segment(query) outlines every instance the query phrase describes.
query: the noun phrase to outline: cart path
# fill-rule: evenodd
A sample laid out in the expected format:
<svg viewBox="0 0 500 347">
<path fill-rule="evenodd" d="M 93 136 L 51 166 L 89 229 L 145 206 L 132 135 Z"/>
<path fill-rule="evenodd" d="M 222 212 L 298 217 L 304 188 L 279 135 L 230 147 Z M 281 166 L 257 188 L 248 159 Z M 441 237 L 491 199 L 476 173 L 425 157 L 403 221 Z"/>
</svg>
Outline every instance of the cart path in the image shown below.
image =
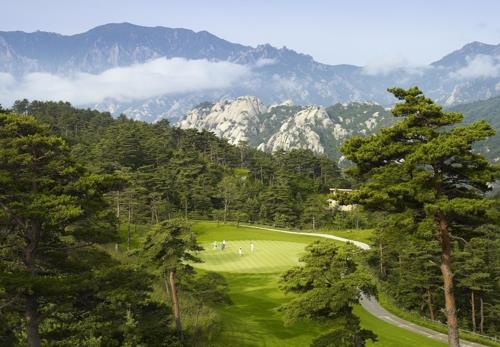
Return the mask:
<svg viewBox="0 0 500 347">
<path fill-rule="evenodd" d="M 444 343 L 448 343 L 448 337 L 447 335 L 428 328 L 422 327 L 411 322 L 405 320 L 391 313 L 381 306 L 376 299 L 372 296 L 369 297 L 362 294 L 360 301 L 361 306 L 368 312 L 374 316 L 390 324 L 413 332 Z M 350 243 L 364 250 L 371 249 L 368 244 L 358 241 L 323 233 L 290 231 L 242 224 L 245 227 L 284 233 L 301 235 L 325 238 L 343 242 Z M 460 343 L 462 347 L 486 347 L 486 346 L 478 343 L 466 341 L 461 339 Z"/>
</svg>

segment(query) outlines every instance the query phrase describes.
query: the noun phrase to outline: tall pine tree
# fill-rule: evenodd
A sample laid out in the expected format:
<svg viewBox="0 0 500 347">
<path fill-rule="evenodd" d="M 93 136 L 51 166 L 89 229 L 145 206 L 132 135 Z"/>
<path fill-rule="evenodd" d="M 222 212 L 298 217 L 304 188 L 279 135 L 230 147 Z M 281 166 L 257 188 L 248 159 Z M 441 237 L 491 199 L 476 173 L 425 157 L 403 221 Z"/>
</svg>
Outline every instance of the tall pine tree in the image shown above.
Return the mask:
<svg viewBox="0 0 500 347">
<path fill-rule="evenodd" d="M 432 225 L 432 230 L 440 244 L 441 250 L 440 268 L 442 273 L 445 301 L 445 310 L 448 326 L 449 346 L 459 346 L 458 322 L 454 291 L 454 285 L 452 265 L 452 253 L 453 243 L 456 237 L 468 238 L 467 225 L 479 221 L 489 203 L 484 197 L 484 193 L 489 190 L 489 184 L 495 180 L 496 170 L 483 156 L 473 152 L 472 148 L 474 143 L 493 135 L 494 131 L 486 122 L 481 121 L 460 127 L 454 126 L 462 120 L 463 116 L 455 112 L 446 112 L 431 100 L 425 97 L 416 86 L 409 89 L 394 88 L 390 90 L 400 102 L 391 110 L 394 116 L 403 119 L 392 127 L 384 129 L 372 136 L 352 138 L 343 145 L 342 152 L 356 165 L 352 172 L 362 183 L 354 198 L 370 209 L 397 212 L 411 211 L 416 225 Z"/>
</svg>

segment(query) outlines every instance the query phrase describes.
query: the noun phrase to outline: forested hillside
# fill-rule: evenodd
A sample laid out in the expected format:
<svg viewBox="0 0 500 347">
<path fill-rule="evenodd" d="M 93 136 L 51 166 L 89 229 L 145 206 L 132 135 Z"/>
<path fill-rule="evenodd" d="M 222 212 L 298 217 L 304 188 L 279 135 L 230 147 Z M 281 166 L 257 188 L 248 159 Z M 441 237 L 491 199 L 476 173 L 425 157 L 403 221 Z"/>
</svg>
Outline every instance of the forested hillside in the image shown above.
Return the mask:
<svg viewBox="0 0 500 347">
<path fill-rule="evenodd" d="M 500 162 L 500 97 L 496 96 L 485 100 L 481 100 L 466 104 L 462 104 L 452 107 L 451 110 L 463 113 L 467 122 L 471 122 L 483 119 L 488 121 L 497 131 L 495 135 L 488 139 L 482 142 L 478 146 L 482 153 L 484 153 L 487 158 L 495 162 Z"/>
<path fill-rule="evenodd" d="M 321 213 L 330 187 L 347 187 L 350 183 L 343 179 L 336 163 L 325 156 L 319 156 L 308 150 L 281 151 L 271 154 L 256 150 L 243 143 L 236 146 L 231 145 L 207 131 L 183 130 L 171 126 L 166 120 L 153 124 L 131 120 L 123 116 L 113 119 L 109 113 L 77 109 L 66 103 L 20 101 L 15 104 L 13 112 L 32 115 L 39 121 L 49 125 L 52 132 L 65 138 L 72 146 L 71 153 L 98 173 L 116 173 L 128 183 L 123 191 L 116 191 L 113 199 L 132 211 L 131 219 L 136 223 L 161 220 L 175 216 L 231 218 L 265 222 L 283 226 L 300 226 L 311 222 L 312 214 L 319 213 L 316 217 L 318 225 L 334 222 L 331 217 Z"/>
</svg>

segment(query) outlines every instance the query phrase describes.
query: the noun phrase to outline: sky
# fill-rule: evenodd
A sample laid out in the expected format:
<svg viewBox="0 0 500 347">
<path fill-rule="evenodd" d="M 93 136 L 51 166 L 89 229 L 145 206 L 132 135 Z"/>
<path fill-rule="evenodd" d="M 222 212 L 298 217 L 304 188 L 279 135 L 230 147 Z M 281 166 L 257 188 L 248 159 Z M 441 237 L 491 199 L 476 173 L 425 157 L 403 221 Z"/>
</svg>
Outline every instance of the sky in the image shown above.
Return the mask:
<svg viewBox="0 0 500 347">
<path fill-rule="evenodd" d="M 205 30 L 231 42 L 254 46 L 265 43 L 278 47 L 286 47 L 312 56 L 317 61 L 328 64 L 348 64 L 365 65 L 392 64 L 416 66 L 428 64 L 472 41 L 479 41 L 492 44 L 500 44 L 500 1 L 496 0 L 430 0 L 410 1 L 380 0 L 374 1 L 296 0 L 137 0 L 1 0 L 0 31 L 20 30 L 29 32 L 39 30 L 70 34 L 80 33 L 99 25 L 114 22 L 127 22 L 147 26 L 183 27 L 197 31 Z"/>
</svg>

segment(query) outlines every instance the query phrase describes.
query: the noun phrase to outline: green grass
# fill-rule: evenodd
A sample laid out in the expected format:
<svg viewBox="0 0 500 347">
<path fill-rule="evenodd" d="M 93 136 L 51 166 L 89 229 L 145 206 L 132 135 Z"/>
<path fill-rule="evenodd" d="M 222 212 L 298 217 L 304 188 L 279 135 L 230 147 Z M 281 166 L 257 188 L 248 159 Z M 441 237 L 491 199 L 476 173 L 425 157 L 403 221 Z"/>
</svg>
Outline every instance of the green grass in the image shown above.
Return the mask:
<svg viewBox="0 0 500 347">
<path fill-rule="evenodd" d="M 440 347 L 446 346 L 446 344 L 409 331 L 404 329 L 399 328 L 377 318 L 369 313 L 360 306 L 356 306 L 354 309 L 355 314 L 361 319 L 361 326 L 374 332 L 378 335 L 378 341 L 374 343 L 370 342 L 366 345 L 377 347 L 381 346 L 388 347 L 411 346 Z"/>
<path fill-rule="evenodd" d="M 200 254 L 204 263 L 195 265 L 199 268 L 216 272 L 249 273 L 270 273 L 283 272 L 297 264 L 300 256 L 304 251 L 304 243 L 267 240 L 258 240 L 254 241 L 255 248 L 253 253 L 250 249 L 250 244 L 248 240 L 232 240 L 226 242 L 226 248 L 222 251 L 220 247 L 213 249 L 212 244 L 203 244 L 205 251 Z M 238 252 L 240 246 L 244 252 L 241 257 Z"/>
<path fill-rule="evenodd" d="M 223 307 L 219 311 L 223 320 L 222 331 L 213 342 L 212 346 L 288 346 L 292 347 L 307 346 L 314 337 L 320 334 L 323 328 L 319 325 L 308 322 L 297 324 L 289 327 L 285 327 L 281 318 L 281 314 L 276 310 L 280 305 L 286 303 L 289 299 L 277 288 L 278 274 L 248 274 L 226 273 L 225 277 L 229 285 L 231 298 L 235 304 Z"/>
<path fill-rule="evenodd" d="M 403 310 L 397 306 L 391 298 L 383 291 L 379 290 L 378 298 L 380 305 L 393 314 L 415 324 L 446 334 L 447 334 L 447 329 L 446 325 L 424 319 L 417 313 Z M 469 341 L 476 342 L 489 346 L 496 347 L 500 347 L 500 343 L 499 343 L 487 338 L 471 332 L 460 330 L 460 338 L 465 339 Z"/>
<path fill-rule="evenodd" d="M 278 307 L 291 299 L 292 295 L 285 295 L 278 287 L 279 273 L 296 264 L 305 246 L 316 238 L 308 236 L 293 235 L 263 230 L 225 225 L 208 222 L 199 222 L 194 225 L 193 229 L 198 235 L 199 239 L 207 248 L 199 255 L 207 262 L 195 265 L 201 269 L 216 271 L 224 275 L 229 285 L 231 298 L 235 304 L 228 306 L 221 306 L 218 310 L 223 322 L 222 331 L 212 342 L 211 346 L 285 346 L 296 347 L 308 346 L 313 338 L 328 330 L 327 326 L 312 322 L 302 322 L 285 328 Z M 363 327 L 374 331 L 378 336 L 378 341 L 367 345 L 376 347 L 445 346 L 444 344 L 389 324 L 372 316 L 361 307 L 356 307 L 355 312 L 360 317 Z M 227 247 L 225 251 L 211 249 L 211 243 L 215 240 L 227 240 Z M 249 251 L 249 240 L 254 240 L 255 251 L 252 255 Z M 241 246 L 244 250 L 244 254 L 241 258 L 236 251 Z"/>
<path fill-rule="evenodd" d="M 242 226 L 238 227 L 231 224 L 220 224 L 204 221 L 195 223 L 192 230 L 197 234 L 197 238 L 200 243 L 209 243 L 215 241 L 230 240 L 266 240 L 283 241 L 305 243 L 310 243 L 321 238 L 310 236 L 280 233 L 273 231 L 258 229 Z"/>
</svg>

